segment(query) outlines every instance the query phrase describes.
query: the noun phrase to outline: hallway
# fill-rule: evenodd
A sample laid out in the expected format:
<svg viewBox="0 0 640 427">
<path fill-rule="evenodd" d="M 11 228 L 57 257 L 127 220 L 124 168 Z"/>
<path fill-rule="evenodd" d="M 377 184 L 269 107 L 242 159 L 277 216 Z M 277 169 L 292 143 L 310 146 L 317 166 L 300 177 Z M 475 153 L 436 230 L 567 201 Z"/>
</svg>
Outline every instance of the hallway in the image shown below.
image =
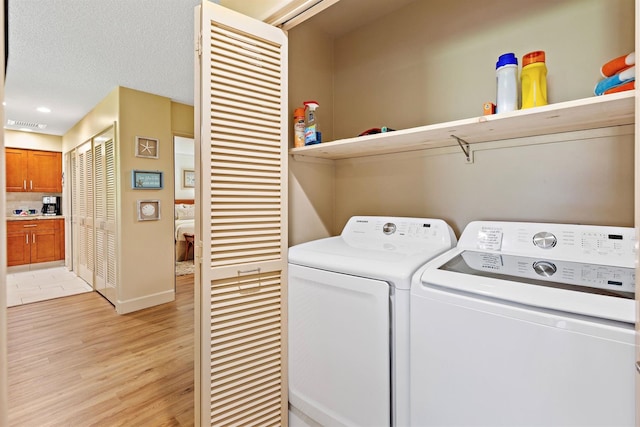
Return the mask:
<svg viewBox="0 0 640 427">
<path fill-rule="evenodd" d="M 125 315 L 118 315 L 109 303 L 97 293 L 93 292 L 8 308 L 9 426 L 103 425 L 107 426 L 132 425 L 192 426 L 194 422 L 194 349 L 193 275 L 176 277 L 176 301 Z"/>
</svg>

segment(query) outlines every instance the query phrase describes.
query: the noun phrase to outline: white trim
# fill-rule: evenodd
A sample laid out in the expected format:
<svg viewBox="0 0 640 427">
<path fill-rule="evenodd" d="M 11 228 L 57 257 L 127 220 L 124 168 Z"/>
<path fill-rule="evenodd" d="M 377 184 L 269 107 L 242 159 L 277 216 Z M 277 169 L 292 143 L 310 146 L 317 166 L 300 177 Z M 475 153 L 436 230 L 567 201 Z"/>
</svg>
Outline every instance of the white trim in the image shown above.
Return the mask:
<svg viewBox="0 0 640 427">
<path fill-rule="evenodd" d="M 121 300 L 117 300 L 115 306 L 117 314 L 125 314 L 162 304 L 174 301 L 175 299 L 175 290 L 170 290 L 144 296 L 123 301 Z"/>
</svg>

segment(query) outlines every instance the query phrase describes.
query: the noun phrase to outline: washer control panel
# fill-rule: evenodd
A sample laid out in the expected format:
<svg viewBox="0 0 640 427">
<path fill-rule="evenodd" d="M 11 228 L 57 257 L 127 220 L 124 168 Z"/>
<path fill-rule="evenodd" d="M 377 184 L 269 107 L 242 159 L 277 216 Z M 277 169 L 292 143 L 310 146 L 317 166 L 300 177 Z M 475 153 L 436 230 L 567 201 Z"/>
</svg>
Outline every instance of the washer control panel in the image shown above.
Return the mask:
<svg viewBox="0 0 640 427">
<path fill-rule="evenodd" d="M 465 251 L 460 255 L 467 265 L 476 271 L 508 276 L 513 280 L 521 277 L 525 283 L 535 284 L 537 280 L 602 289 L 634 295 L 635 289 L 635 269 L 631 268 L 556 260 L 541 259 L 497 253 L 488 253 L 472 251 Z"/>
<path fill-rule="evenodd" d="M 519 255 L 527 255 L 562 260 L 634 267 L 637 242 L 634 229 L 630 227 L 599 226 L 568 224 L 527 223 L 509 222 L 475 221 L 466 227 L 457 246 L 466 249 L 496 251 Z"/>
</svg>

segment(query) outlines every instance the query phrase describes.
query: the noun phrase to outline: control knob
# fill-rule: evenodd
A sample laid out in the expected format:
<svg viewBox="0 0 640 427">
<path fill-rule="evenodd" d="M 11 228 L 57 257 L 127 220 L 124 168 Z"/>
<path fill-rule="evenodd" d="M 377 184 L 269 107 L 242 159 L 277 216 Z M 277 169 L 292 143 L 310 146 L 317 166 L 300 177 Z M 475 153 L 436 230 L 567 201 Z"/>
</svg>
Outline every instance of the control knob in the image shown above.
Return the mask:
<svg viewBox="0 0 640 427">
<path fill-rule="evenodd" d="M 538 261 L 533 264 L 533 268 L 536 273 L 541 276 L 549 277 L 556 273 L 557 268 L 552 262 L 546 261 Z"/>
<path fill-rule="evenodd" d="M 390 235 L 396 232 L 396 225 L 393 223 L 385 223 L 383 226 L 383 233 L 386 235 Z"/>
<path fill-rule="evenodd" d="M 542 249 L 549 249 L 555 247 L 557 243 L 557 237 L 551 233 L 547 232 L 538 232 L 533 237 L 533 241 L 534 245 Z"/>
</svg>

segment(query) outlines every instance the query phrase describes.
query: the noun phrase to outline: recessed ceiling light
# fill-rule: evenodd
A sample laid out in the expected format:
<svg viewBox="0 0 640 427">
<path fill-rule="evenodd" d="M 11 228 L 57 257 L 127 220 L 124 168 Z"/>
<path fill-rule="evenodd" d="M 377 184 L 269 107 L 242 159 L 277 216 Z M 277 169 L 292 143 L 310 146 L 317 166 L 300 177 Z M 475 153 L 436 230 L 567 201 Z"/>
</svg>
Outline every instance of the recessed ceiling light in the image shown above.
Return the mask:
<svg viewBox="0 0 640 427">
<path fill-rule="evenodd" d="M 20 128 L 17 130 L 21 131 L 26 132 L 33 132 L 33 129 L 25 128 Z"/>
<path fill-rule="evenodd" d="M 44 113 L 50 113 L 51 111 L 52 110 L 46 107 L 42 106 L 37 108 L 37 111 Z"/>
</svg>

